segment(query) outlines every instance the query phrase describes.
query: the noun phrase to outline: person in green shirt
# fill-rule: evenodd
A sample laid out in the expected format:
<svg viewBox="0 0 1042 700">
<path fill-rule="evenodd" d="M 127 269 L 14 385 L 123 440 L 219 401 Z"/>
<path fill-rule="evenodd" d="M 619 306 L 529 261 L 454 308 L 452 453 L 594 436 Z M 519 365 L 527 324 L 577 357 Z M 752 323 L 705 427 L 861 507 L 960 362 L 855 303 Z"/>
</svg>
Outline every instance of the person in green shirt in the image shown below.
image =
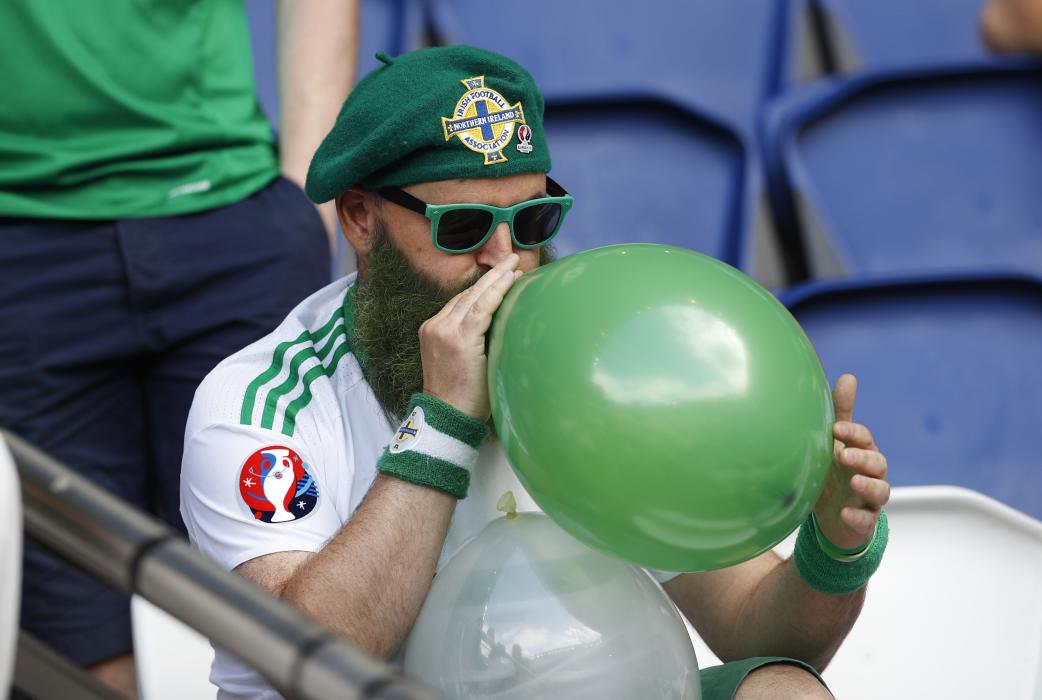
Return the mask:
<svg viewBox="0 0 1042 700">
<path fill-rule="evenodd" d="M 178 510 L 178 484 L 185 419 L 197 384 L 221 359 L 270 331 L 298 301 L 328 282 L 335 224 L 332 204 L 317 209 L 300 191 L 312 153 L 333 122 L 354 78 L 358 22 L 355 0 L 280 1 L 277 7 L 281 126 L 279 148 L 255 96 L 247 20 L 242 0 L 198 0 L 194 2 L 73 0 L 0 2 L 0 70 L 4 74 L 0 136 L 0 314 L 7 331 L 0 343 L 0 421 L 117 495 L 183 529 Z M 30 544 L 26 546 L 21 627 L 129 696 L 135 694 L 128 600 Z"/>
</svg>

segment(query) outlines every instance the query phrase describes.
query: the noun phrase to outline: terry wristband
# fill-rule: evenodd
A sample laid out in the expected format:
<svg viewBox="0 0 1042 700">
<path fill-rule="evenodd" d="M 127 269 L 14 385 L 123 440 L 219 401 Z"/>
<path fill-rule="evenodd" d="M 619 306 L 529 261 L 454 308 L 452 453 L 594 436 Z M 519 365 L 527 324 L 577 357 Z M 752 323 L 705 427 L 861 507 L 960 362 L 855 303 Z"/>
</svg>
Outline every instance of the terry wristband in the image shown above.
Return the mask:
<svg viewBox="0 0 1042 700">
<path fill-rule="evenodd" d="M 888 539 L 888 525 L 885 512 L 881 511 L 872 537 L 865 546 L 854 550 L 847 550 L 834 546 L 820 531 L 813 513 L 801 526 L 795 546 L 794 557 L 797 568 L 802 578 L 814 589 L 824 593 L 839 595 L 851 593 L 865 586 L 880 564 Z"/>
<path fill-rule="evenodd" d="M 486 424 L 463 413 L 452 406 L 430 395 L 418 393 L 411 397 L 408 416 L 402 423 L 377 463 L 377 470 L 409 482 L 439 490 L 461 499 L 466 497 L 470 479 L 470 471 L 477 460 L 478 449 L 490 431 Z"/>
</svg>

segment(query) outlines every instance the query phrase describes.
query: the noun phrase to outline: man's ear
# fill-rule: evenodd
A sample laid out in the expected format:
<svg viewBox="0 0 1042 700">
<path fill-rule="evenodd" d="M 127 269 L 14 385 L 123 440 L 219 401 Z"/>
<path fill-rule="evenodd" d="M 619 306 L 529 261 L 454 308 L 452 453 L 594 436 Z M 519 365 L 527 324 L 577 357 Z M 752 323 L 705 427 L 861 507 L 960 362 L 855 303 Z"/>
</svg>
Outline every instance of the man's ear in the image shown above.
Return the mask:
<svg viewBox="0 0 1042 700">
<path fill-rule="evenodd" d="M 360 258 L 366 257 L 370 251 L 375 241 L 378 220 L 378 203 L 372 194 L 360 187 L 351 187 L 340 195 L 335 201 L 337 214 L 342 228 L 349 243 Z"/>
</svg>

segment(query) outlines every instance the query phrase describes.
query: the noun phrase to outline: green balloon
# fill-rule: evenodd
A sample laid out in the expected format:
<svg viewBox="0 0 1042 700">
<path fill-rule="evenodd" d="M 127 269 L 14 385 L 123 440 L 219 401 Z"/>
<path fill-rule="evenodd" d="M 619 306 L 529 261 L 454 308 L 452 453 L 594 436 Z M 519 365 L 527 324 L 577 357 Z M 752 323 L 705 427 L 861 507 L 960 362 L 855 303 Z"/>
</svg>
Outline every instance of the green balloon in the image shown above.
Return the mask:
<svg viewBox="0 0 1042 700">
<path fill-rule="evenodd" d="M 829 385 L 813 347 L 794 318 L 769 292 L 739 271 L 715 259 L 682 248 L 629 243 L 581 252 L 527 273 L 514 284 L 497 313 L 490 333 L 488 377 L 493 416 L 498 435 L 517 476 L 539 506 L 563 528 L 586 544 L 645 567 L 669 571 L 694 571 L 720 568 L 751 559 L 781 541 L 808 516 L 823 487 L 832 460 L 834 412 Z"/>
</svg>

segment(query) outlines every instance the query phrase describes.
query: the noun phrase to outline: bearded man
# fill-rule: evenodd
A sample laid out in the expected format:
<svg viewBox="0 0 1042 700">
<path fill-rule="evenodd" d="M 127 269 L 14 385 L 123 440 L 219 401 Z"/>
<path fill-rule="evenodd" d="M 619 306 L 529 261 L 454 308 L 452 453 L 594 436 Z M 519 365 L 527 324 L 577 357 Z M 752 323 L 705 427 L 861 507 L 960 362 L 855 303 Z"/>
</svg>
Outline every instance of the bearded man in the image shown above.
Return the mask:
<svg viewBox="0 0 1042 700">
<path fill-rule="evenodd" d="M 203 553 L 294 605 L 348 641 L 384 659 L 394 656 L 411 628 L 437 571 L 468 538 L 497 516 L 496 499 L 508 489 L 517 494 L 520 510 L 536 510 L 489 431 L 485 336 L 494 313 L 514 280 L 548 260 L 546 245 L 556 235 L 573 200 L 547 173 L 551 164 L 542 123 L 543 101 L 529 74 L 513 61 L 483 50 L 459 46 L 427 49 L 391 59 L 358 84 L 311 164 L 306 191 L 316 203 L 334 199 L 347 238 L 359 257 L 359 274 L 340 280 L 304 300 L 274 333 L 228 358 L 208 376 L 197 393 L 187 428 L 182 477 L 182 512 L 192 540 Z M 831 480 L 807 525 L 795 557 L 785 562 L 772 552 L 722 571 L 680 574 L 652 572 L 718 655 L 732 663 L 702 671 L 703 698 L 831 698 L 818 676 L 858 616 L 868 578 L 878 565 L 885 544 L 886 462 L 866 428 L 850 421 L 856 385 L 847 375 L 835 386 L 837 457 Z M 218 649 L 212 679 L 229 696 L 278 697 L 257 674 Z"/>
</svg>

